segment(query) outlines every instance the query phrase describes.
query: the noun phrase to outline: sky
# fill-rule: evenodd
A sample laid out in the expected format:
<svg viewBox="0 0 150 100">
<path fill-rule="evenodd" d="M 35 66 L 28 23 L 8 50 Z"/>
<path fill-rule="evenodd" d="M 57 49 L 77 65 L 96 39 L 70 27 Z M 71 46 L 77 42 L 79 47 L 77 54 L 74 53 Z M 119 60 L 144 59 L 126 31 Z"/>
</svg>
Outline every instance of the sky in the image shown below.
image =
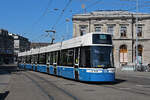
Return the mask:
<svg viewBox="0 0 150 100">
<path fill-rule="evenodd" d="M 56 42 L 62 41 L 63 37 L 66 41 L 66 39 L 72 38 L 73 31 L 72 16 L 76 14 L 80 14 L 85 12 L 82 8 L 83 3 L 84 4 L 86 9 L 86 13 L 98 10 L 127 10 L 133 12 L 135 12 L 136 3 L 135 1 L 137 0 L 0 0 L 0 29 L 5 29 L 12 33 L 18 34 L 27 38 L 32 42 L 49 42 L 51 41 L 52 33 L 49 34 L 44 31 L 49 30 L 56 30 L 55 41 Z M 150 0 L 139 0 L 139 12 L 146 13 L 150 13 Z M 67 18 L 70 21 L 66 21 Z"/>
</svg>

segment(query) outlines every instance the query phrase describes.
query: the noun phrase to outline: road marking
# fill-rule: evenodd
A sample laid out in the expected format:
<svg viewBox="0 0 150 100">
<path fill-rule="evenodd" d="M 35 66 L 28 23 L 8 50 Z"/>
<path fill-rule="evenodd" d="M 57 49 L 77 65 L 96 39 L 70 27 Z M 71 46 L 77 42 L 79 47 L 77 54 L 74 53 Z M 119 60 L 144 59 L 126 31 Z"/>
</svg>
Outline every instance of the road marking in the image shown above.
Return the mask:
<svg viewBox="0 0 150 100">
<path fill-rule="evenodd" d="M 137 85 L 135 86 L 141 87 L 145 86 L 143 85 Z"/>
<path fill-rule="evenodd" d="M 118 88 L 124 90 L 128 90 L 132 88 Z"/>
<path fill-rule="evenodd" d="M 150 79 L 149 77 L 145 76 L 135 76 L 133 77 L 145 78 Z"/>
<path fill-rule="evenodd" d="M 150 88 L 150 85 L 144 85 L 144 88 Z"/>
</svg>

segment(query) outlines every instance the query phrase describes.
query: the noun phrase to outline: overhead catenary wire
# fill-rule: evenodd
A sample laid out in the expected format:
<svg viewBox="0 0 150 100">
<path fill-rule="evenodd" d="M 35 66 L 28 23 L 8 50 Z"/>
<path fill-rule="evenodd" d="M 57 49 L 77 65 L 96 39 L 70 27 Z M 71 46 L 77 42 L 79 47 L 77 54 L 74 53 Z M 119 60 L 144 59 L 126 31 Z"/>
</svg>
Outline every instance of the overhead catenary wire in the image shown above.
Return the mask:
<svg viewBox="0 0 150 100">
<path fill-rule="evenodd" d="M 47 15 L 45 14 L 47 14 L 49 9 L 52 4 L 53 0 L 49 0 L 49 1 L 46 8 L 45 9 L 42 15 L 38 18 L 36 22 L 33 23 L 36 24 L 45 16 Z"/>
<path fill-rule="evenodd" d="M 32 24 L 32 27 L 30 31 L 33 30 L 34 25 L 40 22 L 41 19 L 45 16 L 46 16 L 46 15 L 48 12 L 52 4 L 53 0 L 48 0 L 47 6 L 46 7 L 44 11 L 40 17 Z M 43 37 L 43 34 L 38 37 L 33 37 L 35 38 L 31 40 L 42 38 L 40 37 Z"/>
<path fill-rule="evenodd" d="M 61 13 L 58 17 L 56 21 L 52 27 L 52 31 L 53 30 L 55 29 L 57 24 L 58 24 L 62 17 L 64 13 L 72 1 L 73 0 L 69 0 L 68 2 L 61 12 Z M 103 0 L 96 0 L 96 1 L 86 7 L 86 9 L 92 8 L 94 6 L 101 2 Z M 47 35 L 46 33 L 44 37 L 46 37 L 50 34 L 48 32 Z M 75 13 L 79 13 L 83 10 L 79 10 L 78 12 Z M 40 37 L 43 36 L 42 34 Z M 71 17 L 72 19 L 72 14 Z M 64 23 L 64 22 L 63 21 L 63 23 Z"/>
<path fill-rule="evenodd" d="M 57 27 L 56 26 L 63 16 L 63 15 L 67 9 L 70 4 L 71 4 L 72 0 L 69 0 L 65 6 L 62 10 L 56 21 L 53 25 L 51 29 L 52 30 L 53 30 Z M 46 37 L 50 36 L 50 34 L 48 33 L 43 35 Z M 54 32 L 53 34 L 55 34 Z"/>
<path fill-rule="evenodd" d="M 54 30 L 56 26 L 61 19 L 64 13 L 67 9 L 70 4 L 71 4 L 72 0 L 69 0 L 65 6 L 62 10 L 56 21 L 53 25 L 51 29 L 52 30 Z M 42 34 L 37 38 L 45 37 L 47 37 L 51 35 L 48 33 L 44 33 L 46 34 Z M 44 39 L 45 38 L 43 38 L 43 39 Z"/>
<path fill-rule="evenodd" d="M 67 9 L 70 4 L 71 4 L 72 0 L 69 0 L 61 12 L 56 21 L 52 27 L 53 30 L 61 19 L 64 13 Z"/>
<path fill-rule="evenodd" d="M 66 6 L 71 4 L 69 2 L 73 0 L 69 0 L 65 7 L 64 8 L 61 12 L 61 13 L 58 17 L 58 18 L 54 24 L 52 28 L 53 29 L 55 29 L 57 24 L 58 24 L 63 16 L 64 12 L 65 12 L 65 8 L 69 8 Z M 101 1 L 103 0 L 98 0 L 93 3 L 87 6 L 86 9 L 89 9 L 96 5 Z M 139 8 L 148 7 L 150 6 L 147 4 L 143 4 L 145 5 L 140 5 Z M 134 8 L 130 8 L 125 11 L 130 11 L 135 10 L 135 6 Z M 126 10 L 122 11 L 121 10 L 118 14 L 122 13 Z M 49 35 L 49 34 L 48 33 L 43 36 L 46 37 Z M 81 10 L 80 9 L 80 11 L 81 11 Z M 117 13 L 116 12 L 116 14 L 117 14 Z M 71 16 L 72 18 L 72 15 Z M 63 23 L 64 23 L 64 22 L 63 21 Z"/>
<path fill-rule="evenodd" d="M 96 0 L 96 1 L 86 7 L 85 9 L 88 9 L 100 3 L 102 0 Z M 66 18 L 61 24 L 60 22 L 61 26 L 63 24 L 65 24 L 66 20 Z M 75 13 L 79 13 L 83 11 L 81 10 L 80 10 Z M 70 18 L 69 16 L 68 19 L 71 19 L 73 14 L 72 13 Z M 66 35 L 68 39 L 69 35 L 68 37 L 69 34 L 66 34 Z M 71 12 L 73 11 L 71 10 L 70 10 Z M 69 31 L 67 32 L 69 33 Z M 65 37 L 64 35 L 63 37 Z"/>
<path fill-rule="evenodd" d="M 86 9 L 88 9 L 96 5 L 101 2 L 102 2 L 102 0 L 98 0 L 93 3 L 87 6 Z M 135 8 L 136 7 L 125 10 L 120 11 L 118 14 L 123 13 L 125 11 L 131 11 L 137 9 Z M 150 5 L 144 5 L 146 4 L 142 5 L 139 5 L 139 8 L 148 7 L 150 6 Z M 82 10 L 79 11 L 75 13 L 78 13 L 82 11 Z M 70 18 L 69 16 L 69 19 L 72 18 L 72 14 Z M 65 22 L 61 23 L 62 24 Z M 117 14 L 117 13 L 116 12 L 116 14 Z"/>
</svg>

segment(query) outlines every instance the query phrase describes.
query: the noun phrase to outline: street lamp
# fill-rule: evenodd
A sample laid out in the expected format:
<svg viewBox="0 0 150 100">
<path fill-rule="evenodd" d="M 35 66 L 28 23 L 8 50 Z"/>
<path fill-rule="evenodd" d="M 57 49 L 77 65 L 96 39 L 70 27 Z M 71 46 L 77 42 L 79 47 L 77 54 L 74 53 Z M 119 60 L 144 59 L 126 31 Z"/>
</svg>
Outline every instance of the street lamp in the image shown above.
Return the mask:
<svg viewBox="0 0 150 100">
<path fill-rule="evenodd" d="M 136 64 L 135 69 L 137 69 L 138 61 L 138 9 L 139 11 L 138 4 L 139 6 L 138 1 L 139 0 L 136 0 L 136 15 L 137 13 L 136 18 L 136 63 L 135 61 Z"/>
<path fill-rule="evenodd" d="M 136 30 L 136 46 L 135 44 L 136 50 L 135 49 L 136 52 L 135 57 L 136 55 L 135 62 L 135 71 L 137 68 L 137 66 L 139 62 L 138 61 L 138 18 L 139 4 L 139 0 L 120 0 L 123 1 L 136 1 L 136 24 L 135 22 Z"/>
<path fill-rule="evenodd" d="M 69 35 L 69 25 L 68 25 L 70 20 L 67 18 L 66 19 L 66 35 L 68 39 Z"/>
</svg>

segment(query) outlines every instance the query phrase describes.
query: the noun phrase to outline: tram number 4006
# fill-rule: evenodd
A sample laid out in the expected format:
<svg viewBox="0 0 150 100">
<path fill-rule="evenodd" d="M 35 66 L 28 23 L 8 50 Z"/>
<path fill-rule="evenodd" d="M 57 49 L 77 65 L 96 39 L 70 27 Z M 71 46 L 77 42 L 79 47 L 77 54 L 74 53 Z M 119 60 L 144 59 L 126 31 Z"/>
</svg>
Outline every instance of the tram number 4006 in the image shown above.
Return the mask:
<svg viewBox="0 0 150 100">
<path fill-rule="evenodd" d="M 85 72 L 92 73 L 102 73 L 104 71 L 100 70 L 88 70 Z"/>
</svg>

